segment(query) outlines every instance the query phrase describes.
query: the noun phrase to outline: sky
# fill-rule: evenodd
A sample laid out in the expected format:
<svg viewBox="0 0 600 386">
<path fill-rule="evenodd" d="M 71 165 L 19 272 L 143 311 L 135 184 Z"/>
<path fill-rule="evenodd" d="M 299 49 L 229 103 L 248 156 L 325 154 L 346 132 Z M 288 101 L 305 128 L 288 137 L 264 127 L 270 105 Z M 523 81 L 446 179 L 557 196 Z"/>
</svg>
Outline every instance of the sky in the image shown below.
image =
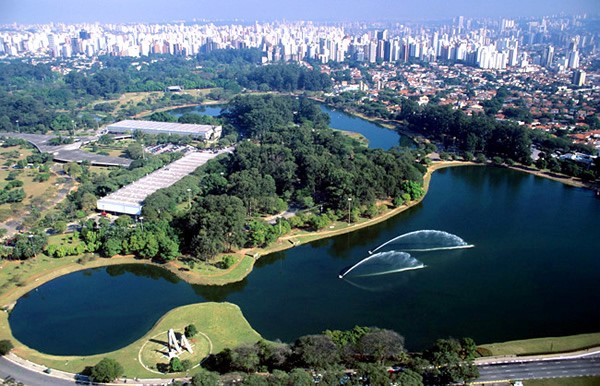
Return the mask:
<svg viewBox="0 0 600 386">
<path fill-rule="evenodd" d="M 209 0 L 7 0 L 0 0 L 0 24 L 18 23 L 27 24 L 56 22 L 73 23 L 86 22 L 119 23 L 142 22 L 146 23 L 203 20 L 229 20 L 261 21 L 282 20 L 347 21 L 368 21 L 387 20 L 410 21 L 450 19 L 457 16 L 474 17 L 509 17 L 550 15 L 559 13 L 576 14 L 587 13 L 596 14 L 600 13 L 600 0 Z"/>
</svg>

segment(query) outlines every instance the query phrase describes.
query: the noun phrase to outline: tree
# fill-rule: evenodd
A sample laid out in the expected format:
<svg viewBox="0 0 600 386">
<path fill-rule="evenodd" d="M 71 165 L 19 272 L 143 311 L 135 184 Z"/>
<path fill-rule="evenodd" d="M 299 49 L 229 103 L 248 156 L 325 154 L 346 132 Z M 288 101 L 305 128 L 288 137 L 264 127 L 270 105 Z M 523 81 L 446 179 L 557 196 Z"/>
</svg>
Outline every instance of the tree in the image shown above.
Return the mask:
<svg viewBox="0 0 600 386">
<path fill-rule="evenodd" d="M 289 378 L 288 385 L 299 386 L 312 386 L 315 384 L 313 378 L 310 373 L 303 369 L 299 368 L 296 368 L 289 373 Z"/>
<path fill-rule="evenodd" d="M 219 375 L 217 373 L 213 372 L 200 368 L 196 374 L 192 377 L 191 382 L 193 386 L 212 386 L 219 385 L 220 383 Z"/>
<path fill-rule="evenodd" d="M 142 145 L 136 142 L 129 144 L 127 148 L 125 153 L 127 157 L 134 160 L 138 160 L 144 158 L 144 154 L 145 150 L 144 150 Z"/>
<path fill-rule="evenodd" d="M 337 346 L 340 350 L 349 344 L 353 345 L 357 344 L 360 339 L 371 330 L 369 327 L 355 326 L 352 330 L 348 330 L 344 331 L 340 330 L 327 330 L 323 332 L 323 334 L 329 336 Z"/>
<path fill-rule="evenodd" d="M 53 229 L 54 229 L 56 233 L 64 233 L 67 227 L 67 225 L 65 221 L 56 221 L 54 224 Z"/>
<path fill-rule="evenodd" d="M 260 361 L 262 366 L 266 366 L 269 370 L 278 369 L 284 369 L 288 365 L 288 361 L 292 353 L 290 346 L 285 343 L 277 343 L 262 340 L 256 343 L 257 348 L 258 346 Z"/>
<path fill-rule="evenodd" d="M 449 339 L 438 339 L 432 347 L 424 352 L 424 359 L 428 360 L 432 365 L 425 375 L 426 383 L 431 383 L 448 384 L 460 382 L 467 382 L 478 377 L 478 370 L 472 361 L 474 342 L 470 339 L 464 339 L 460 341 L 451 338 Z M 464 348 L 461 342 L 465 344 Z"/>
<path fill-rule="evenodd" d="M 294 354 L 298 356 L 301 361 L 309 367 L 320 368 L 336 364 L 339 360 L 339 354 L 336 345 L 330 337 L 325 335 L 308 335 L 299 338 L 295 343 L 293 348 Z"/>
<path fill-rule="evenodd" d="M 13 348 L 14 347 L 11 341 L 7 340 L 0 340 L 0 356 L 3 356 L 9 353 Z"/>
<path fill-rule="evenodd" d="M 268 379 L 269 384 L 273 386 L 288 385 L 289 383 L 289 375 L 285 372 L 281 370 L 273 370 L 270 375 Z"/>
<path fill-rule="evenodd" d="M 256 371 L 260 362 L 259 351 L 257 346 L 253 344 L 245 344 L 234 348 L 231 352 L 231 366 L 233 369 L 240 370 L 246 372 L 252 372 Z"/>
<path fill-rule="evenodd" d="M 185 229 L 183 229 L 191 245 L 191 252 L 201 259 L 205 260 L 220 252 L 226 251 L 230 249 L 234 246 L 240 246 L 244 244 L 245 236 L 245 216 L 246 210 L 242 202 L 239 198 L 226 195 L 213 196 L 209 195 L 198 200 L 198 204 L 188 214 Z"/>
<path fill-rule="evenodd" d="M 182 364 L 181 360 L 177 357 L 172 357 L 169 363 L 169 372 L 175 373 L 184 371 L 184 367 Z"/>
<path fill-rule="evenodd" d="M 423 386 L 423 377 L 415 371 L 408 369 L 404 369 L 400 374 L 395 377 L 396 384 L 404 386 Z"/>
<path fill-rule="evenodd" d="M 193 337 L 194 336 L 198 333 L 196 326 L 193 324 L 188 324 L 190 325 L 186 326 L 184 332 L 186 337 L 189 338 Z"/>
<path fill-rule="evenodd" d="M 91 375 L 94 381 L 99 382 L 108 383 L 114 381 L 115 379 L 123 374 L 123 368 L 116 360 L 109 358 L 103 358 L 100 362 L 93 367 L 91 371 Z"/>
<path fill-rule="evenodd" d="M 404 338 L 397 333 L 391 330 L 381 329 L 371 329 L 361 337 L 357 344 L 357 350 L 363 360 L 371 361 L 383 366 L 384 360 L 398 360 L 404 352 Z"/>
<path fill-rule="evenodd" d="M 370 363 L 358 363 L 356 370 L 358 376 L 362 378 L 364 385 L 386 385 L 390 383 L 390 380 L 388 376 L 387 371 L 383 366 Z"/>
<path fill-rule="evenodd" d="M 65 164 L 63 168 L 66 173 L 73 178 L 78 178 L 82 175 L 83 171 L 82 166 L 75 162 L 73 162 Z"/>
<path fill-rule="evenodd" d="M 235 265 L 236 259 L 233 255 L 225 255 L 223 258 L 222 262 L 223 266 L 224 269 L 228 269 L 233 266 L 234 263 Z"/>
<path fill-rule="evenodd" d="M 249 374 L 251 375 L 246 376 L 243 381 L 242 384 L 244 386 L 269 386 L 269 383 L 267 379 L 268 378 L 263 375 L 253 374 Z"/>
</svg>

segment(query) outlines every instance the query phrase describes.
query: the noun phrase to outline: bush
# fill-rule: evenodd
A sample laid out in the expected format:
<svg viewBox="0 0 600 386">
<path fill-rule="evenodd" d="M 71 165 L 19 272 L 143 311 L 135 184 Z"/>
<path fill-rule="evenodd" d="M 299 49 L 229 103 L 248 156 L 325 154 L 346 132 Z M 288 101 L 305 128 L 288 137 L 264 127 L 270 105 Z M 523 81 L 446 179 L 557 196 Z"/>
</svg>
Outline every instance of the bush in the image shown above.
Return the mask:
<svg viewBox="0 0 600 386">
<path fill-rule="evenodd" d="M 91 375 L 95 382 L 102 382 L 106 383 L 111 382 L 121 375 L 123 372 L 123 368 L 116 360 L 108 358 L 103 358 L 99 363 L 92 368 Z"/>
<path fill-rule="evenodd" d="M 189 338 L 193 337 L 194 336 L 198 333 L 196 326 L 193 324 L 189 324 L 191 325 L 186 326 L 184 332 L 186 337 Z"/>
<path fill-rule="evenodd" d="M 224 269 L 229 269 L 235 262 L 235 257 L 231 255 L 227 255 L 223 257 L 222 264 Z"/>
<path fill-rule="evenodd" d="M 184 371 L 184 367 L 180 359 L 176 357 L 172 358 L 171 359 L 169 365 L 169 371 L 174 373 L 176 372 L 180 372 Z"/>
<path fill-rule="evenodd" d="M 186 359 L 182 361 L 181 360 L 181 364 L 183 368 L 183 371 L 187 371 L 191 369 L 193 366 L 192 360 Z"/>
<path fill-rule="evenodd" d="M 9 353 L 13 348 L 13 344 L 8 340 L 1 340 L 0 343 L 0 356 L 3 356 Z"/>
<path fill-rule="evenodd" d="M 393 201 L 393 203 L 394 207 L 398 207 L 402 205 L 403 205 L 404 201 L 402 197 L 395 197 Z"/>
</svg>

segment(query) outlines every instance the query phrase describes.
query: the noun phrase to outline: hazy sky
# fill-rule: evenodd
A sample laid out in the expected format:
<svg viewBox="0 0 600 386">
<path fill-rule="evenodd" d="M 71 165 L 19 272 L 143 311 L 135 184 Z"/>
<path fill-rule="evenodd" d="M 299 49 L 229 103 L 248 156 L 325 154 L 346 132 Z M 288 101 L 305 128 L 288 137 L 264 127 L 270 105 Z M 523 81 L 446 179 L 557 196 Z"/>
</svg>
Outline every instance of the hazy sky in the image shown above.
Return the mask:
<svg viewBox="0 0 600 386">
<path fill-rule="evenodd" d="M 563 12 L 570 14 L 577 13 L 600 13 L 600 0 L 291 0 L 111 0 L 0 0 L 0 23 L 93 22 L 164 22 L 195 19 L 264 21 L 271 20 L 331 20 L 336 21 L 359 20 L 371 21 L 376 20 L 403 20 L 446 19 L 461 15 L 468 17 L 503 16 L 507 17 L 548 15 Z"/>
</svg>

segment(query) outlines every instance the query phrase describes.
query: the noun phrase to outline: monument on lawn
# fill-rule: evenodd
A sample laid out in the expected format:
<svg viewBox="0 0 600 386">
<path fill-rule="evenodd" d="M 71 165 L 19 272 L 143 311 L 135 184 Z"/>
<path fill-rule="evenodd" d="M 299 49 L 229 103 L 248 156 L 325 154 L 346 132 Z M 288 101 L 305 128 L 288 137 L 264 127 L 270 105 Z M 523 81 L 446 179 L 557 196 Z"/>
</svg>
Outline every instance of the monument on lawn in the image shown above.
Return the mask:
<svg viewBox="0 0 600 386">
<path fill-rule="evenodd" d="M 183 351 L 182 347 L 190 353 L 194 353 L 193 352 L 192 348 L 184 333 L 180 335 L 180 339 L 178 342 L 174 329 L 168 329 L 168 348 L 167 357 L 170 359 L 179 356 Z"/>
</svg>

